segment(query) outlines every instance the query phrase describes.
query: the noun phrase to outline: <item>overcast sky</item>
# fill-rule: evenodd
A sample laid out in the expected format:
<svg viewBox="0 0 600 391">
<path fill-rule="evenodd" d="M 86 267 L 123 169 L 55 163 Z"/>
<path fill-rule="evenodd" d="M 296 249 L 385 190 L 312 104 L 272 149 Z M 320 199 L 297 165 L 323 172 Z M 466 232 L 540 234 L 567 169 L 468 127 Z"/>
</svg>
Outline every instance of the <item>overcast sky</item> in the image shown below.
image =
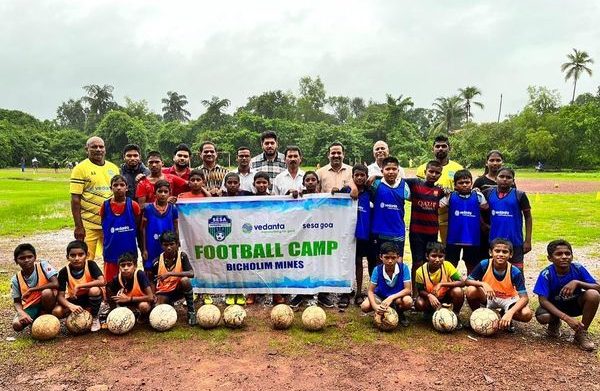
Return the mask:
<svg viewBox="0 0 600 391">
<path fill-rule="evenodd" d="M 89 84 L 113 84 L 116 102 L 123 103 L 125 95 L 136 100 L 146 99 L 153 110 L 161 113 L 161 99 L 171 90 L 187 95 L 194 119 L 204 111 L 200 101 L 213 95 L 231 99 L 233 108 L 244 105 L 249 96 L 276 89 L 297 91 L 299 78 L 305 75 L 320 76 L 329 95 L 360 96 L 382 101 L 386 94 L 411 96 L 418 107 L 429 107 L 436 97 L 455 94 L 458 88 L 473 85 L 482 89 L 485 111 L 474 110 L 475 121 L 493 121 L 497 118 L 499 95 L 504 94 L 503 115 L 517 112 L 527 101 L 527 85 L 542 85 L 560 91 L 564 103 L 569 101 L 573 84 L 564 82 L 560 67 L 572 49 L 586 50 L 595 61 L 593 77 L 583 76 L 578 85 L 578 92 L 594 92 L 600 83 L 600 2 L 596 1 L 323 1 L 224 1 L 220 2 L 134 1 L 43 1 L 1 0 L 0 8 L 0 107 L 25 111 L 43 119 L 55 117 L 57 107 L 65 100 L 83 96 L 82 86 Z"/>
</svg>

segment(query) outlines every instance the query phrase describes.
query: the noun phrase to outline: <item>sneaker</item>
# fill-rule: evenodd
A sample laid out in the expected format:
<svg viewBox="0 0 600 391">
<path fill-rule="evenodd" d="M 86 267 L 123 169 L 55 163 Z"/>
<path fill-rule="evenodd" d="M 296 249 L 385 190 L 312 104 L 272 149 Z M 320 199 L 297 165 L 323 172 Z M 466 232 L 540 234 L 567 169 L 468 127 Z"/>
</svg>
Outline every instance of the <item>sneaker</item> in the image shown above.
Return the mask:
<svg viewBox="0 0 600 391">
<path fill-rule="evenodd" d="M 405 312 L 399 312 L 399 322 L 401 325 L 401 326 L 405 327 L 409 326 L 409 322 L 404 313 Z"/>
<path fill-rule="evenodd" d="M 272 296 L 272 303 L 276 305 L 277 304 L 284 304 L 285 302 L 285 298 L 283 295 L 279 294 L 276 294 Z"/>
<path fill-rule="evenodd" d="M 559 318 L 553 318 L 556 320 L 551 320 L 548 324 L 548 326 L 546 332 L 547 336 L 551 338 L 559 338 L 561 333 L 560 332 L 561 322 Z"/>
<path fill-rule="evenodd" d="M 338 301 L 338 307 L 341 308 L 346 308 L 349 306 L 350 300 L 350 294 L 341 294 Z"/>
<path fill-rule="evenodd" d="M 457 331 L 459 331 L 464 329 L 464 327 L 463 323 L 459 320 L 457 324 L 457 327 L 454 329 Z"/>
<path fill-rule="evenodd" d="M 187 314 L 187 321 L 190 326 L 193 326 L 197 324 L 196 312 L 194 311 L 188 311 Z"/>
<path fill-rule="evenodd" d="M 213 304 L 213 299 L 211 295 L 209 294 L 203 294 L 202 297 L 203 297 L 203 301 L 205 305 L 209 304 Z"/>
<path fill-rule="evenodd" d="M 99 331 L 102 327 L 100 323 L 99 317 L 94 317 L 92 321 L 91 330 L 91 332 L 95 332 Z"/>
<path fill-rule="evenodd" d="M 249 294 L 247 295 L 246 296 L 246 302 L 244 302 L 248 305 L 250 305 L 254 304 L 255 300 L 255 294 Z"/>
<path fill-rule="evenodd" d="M 320 293 L 322 294 L 318 294 L 318 303 L 327 308 L 331 308 L 334 307 L 334 303 L 331 299 L 328 294 L 324 293 Z"/>
<path fill-rule="evenodd" d="M 595 349 L 595 345 L 590 336 L 587 330 L 580 330 L 575 333 L 574 342 L 578 344 L 581 349 L 587 351 L 591 351 Z"/>
<path fill-rule="evenodd" d="M 244 295 L 242 294 L 236 294 L 235 297 L 235 304 L 240 305 L 245 305 L 246 303 L 246 299 Z"/>
<path fill-rule="evenodd" d="M 304 301 L 305 299 L 304 295 L 297 295 L 291 299 L 289 303 L 290 307 L 294 308 L 298 308 Z"/>
<path fill-rule="evenodd" d="M 236 295 L 226 295 L 225 300 L 225 304 L 227 305 L 231 305 L 235 304 L 236 299 Z"/>
<path fill-rule="evenodd" d="M 367 296 L 361 293 L 357 295 L 354 297 L 354 303 L 356 306 L 360 306 L 365 299 L 366 297 Z"/>
</svg>

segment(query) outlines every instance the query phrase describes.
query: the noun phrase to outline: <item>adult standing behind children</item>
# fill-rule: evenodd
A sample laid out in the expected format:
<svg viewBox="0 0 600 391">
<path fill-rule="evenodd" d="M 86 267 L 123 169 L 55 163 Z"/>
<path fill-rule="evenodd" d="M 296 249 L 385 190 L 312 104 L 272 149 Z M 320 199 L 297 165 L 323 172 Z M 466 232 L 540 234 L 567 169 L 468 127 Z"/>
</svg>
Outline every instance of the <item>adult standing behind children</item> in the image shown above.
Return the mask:
<svg viewBox="0 0 600 391">
<path fill-rule="evenodd" d="M 174 175 L 186 180 L 189 180 L 190 173 L 191 171 L 190 166 L 191 150 L 187 145 L 182 143 L 177 146 L 174 153 L 173 162 L 173 166 L 163 168 L 162 173 Z"/>
<path fill-rule="evenodd" d="M 320 180 L 321 192 L 328 193 L 332 191 L 338 191 L 342 188 L 349 185 L 352 180 L 352 167 L 349 165 L 344 163 L 345 147 L 339 142 L 334 142 L 329 146 L 328 153 L 329 164 L 319 168 L 316 172 Z"/>
<path fill-rule="evenodd" d="M 100 208 L 103 202 L 111 198 L 112 194 L 110 186 L 110 181 L 113 176 L 119 173 L 119 168 L 114 164 L 105 160 L 105 143 L 100 137 L 95 136 L 88 139 L 85 148 L 88 158 L 77 164 L 71 173 L 70 181 L 71 209 L 75 227 L 74 234 L 75 239 L 84 241 L 88 244 L 89 259 L 94 260 L 96 253 L 101 254 L 102 250 L 103 240 L 100 212 Z"/>
<path fill-rule="evenodd" d="M 287 169 L 277 175 L 273 181 L 272 195 L 283 195 L 297 193 L 302 193 L 304 171 L 299 168 L 302 162 L 302 153 L 299 147 L 295 146 L 288 146 L 284 153 Z"/>
<path fill-rule="evenodd" d="M 435 137 L 433 145 L 433 151 L 435 158 L 442 166 L 442 174 L 435 184 L 445 189 L 450 190 L 454 190 L 454 175 L 456 171 L 463 169 L 463 166 L 456 162 L 449 159 L 451 147 L 447 136 L 439 135 Z M 441 241 L 445 244 L 447 235 L 448 223 L 448 216 L 447 211 L 438 213 L 439 229 Z M 417 168 L 416 176 L 422 179 L 426 179 L 426 174 L 425 174 L 427 163 L 425 163 Z"/>
<path fill-rule="evenodd" d="M 272 183 L 276 176 L 287 169 L 284 154 L 278 151 L 278 141 L 276 133 L 272 131 L 266 131 L 261 134 L 261 146 L 263 153 L 255 156 L 251 159 L 251 168 L 259 172 L 259 171 L 267 173 Z"/>
<path fill-rule="evenodd" d="M 120 174 L 126 179 L 127 185 L 127 192 L 126 196 L 136 201 L 135 195 L 136 187 L 139 180 L 150 175 L 150 170 L 141 162 L 141 150 L 139 146 L 135 144 L 127 144 L 123 150 L 123 156 L 124 162 L 120 168 Z"/>
<path fill-rule="evenodd" d="M 382 177 L 383 160 L 390 155 L 389 150 L 388 144 L 382 140 L 378 140 L 373 146 L 373 155 L 376 161 L 368 166 L 368 177 Z M 405 173 L 402 167 L 398 166 L 398 180 L 406 177 Z"/>
<path fill-rule="evenodd" d="M 253 193 L 255 189 L 254 190 L 253 184 L 254 180 L 254 176 L 256 173 L 256 171 L 250 167 L 251 157 L 251 152 L 249 148 L 245 146 L 238 147 L 236 160 L 237 164 L 237 169 L 232 172 L 238 174 L 239 178 L 239 190 L 248 192 Z M 222 192 L 226 192 L 227 190 L 225 186 L 225 178 L 221 187 Z"/>
<path fill-rule="evenodd" d="M 205 177 L 205 188 L 214 196 L 218 195 L 224 178 L 229 171 L 227 168 L 221 166 L 217 163 L 218 155 L 215 144 L 209 141 L 204 141 L 200 147 L 200 157 L 202 161 L 202 165 L 197 168 L 202 171 Z"/>
</svg>

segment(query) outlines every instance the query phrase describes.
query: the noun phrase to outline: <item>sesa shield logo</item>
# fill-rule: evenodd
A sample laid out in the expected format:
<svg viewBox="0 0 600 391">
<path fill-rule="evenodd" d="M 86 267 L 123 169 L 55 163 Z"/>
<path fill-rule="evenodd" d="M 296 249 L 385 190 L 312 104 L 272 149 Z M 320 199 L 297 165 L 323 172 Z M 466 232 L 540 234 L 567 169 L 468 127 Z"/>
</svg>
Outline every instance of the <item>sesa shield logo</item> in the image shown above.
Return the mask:
<svg viewBox="0 0 600 391">
<path fill-rule="evenodd" d="M 230 218 L 224 215 L 213 215 L 208 221 L 208 231 L 211 236 L 217 241 L 221 242 L 231 233 L 232 227 L 232 223 Z"/>
</svg>

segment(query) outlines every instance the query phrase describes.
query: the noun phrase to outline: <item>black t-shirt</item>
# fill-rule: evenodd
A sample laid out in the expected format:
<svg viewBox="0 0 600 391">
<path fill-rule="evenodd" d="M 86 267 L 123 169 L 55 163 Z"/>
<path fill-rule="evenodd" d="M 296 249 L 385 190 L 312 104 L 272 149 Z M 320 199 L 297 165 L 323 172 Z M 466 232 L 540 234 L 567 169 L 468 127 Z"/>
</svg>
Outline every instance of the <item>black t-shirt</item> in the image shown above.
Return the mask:
<svg viewBox="0 0 600 391">
<path fill-rule="evenodd" d="M 65 292 L 68 284 L 68 276 L 67 265 L 60 270 L 58 274 L 59 291 Z M 88 269 L 92 278 L 97 279 L 104 274 L 103 273 L 98 266 L 94 261 L 88 260 L 87 263 Z M 71 269 L 71 273 L 74 278 L 81 278 L 84 273 L 84 269 L 77 271 Z"/>
<path fill-rule="evenodd" d="M 484 175 L 479 177 L 478 177 L 473 184 L 473 188 L 477 188 L 481 190 L 482 191 L 486 190 L 489 188 L 496 187 L 497 185 L 496 181 L 493 180 L 488 178 L 488 177 Z"/>
<path fill-rule="evenodd" d="M 191 264 L 189 260 L 189 258 L 185 252 L 181 252 L 181 261 L 182 271 L 184 272 L 193 270 Z M 156 276 L 158 276 L 159 257 L 157 257 L 153 262 L 152 272 L 155 277 L 155 283 L 156 281 Z M 169 266 L 168 262 L 165 262 L 165 267 L 166 265 L 167 269 L 172 269 L 175 265 L 175 261 L 173 261 L 173 264 Z"/>
<path fill-rule="evenodd" d="M 150 284 L 148 279 L 146 275 L 143 270 L 136 270 L 138 282 L 141 290 L 145 290 Z M 111 282 L 107 286 L 111 293 L 115 294 L 122 288 L 119 282 L 119 277 L 118 273 Z M 128 292 L 132 290 L 133 286 L 134 279 L 132 278 L 128 280 L 124 278 L 125 290 Z"/>
</svg>

